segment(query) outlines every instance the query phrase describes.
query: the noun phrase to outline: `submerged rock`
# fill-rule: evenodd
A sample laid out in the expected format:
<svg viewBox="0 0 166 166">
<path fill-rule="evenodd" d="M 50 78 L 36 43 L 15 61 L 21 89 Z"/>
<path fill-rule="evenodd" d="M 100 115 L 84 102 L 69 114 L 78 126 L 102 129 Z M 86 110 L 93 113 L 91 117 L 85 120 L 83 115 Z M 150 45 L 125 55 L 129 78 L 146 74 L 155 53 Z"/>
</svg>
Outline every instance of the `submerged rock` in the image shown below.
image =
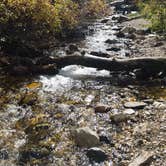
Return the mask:
<svg viewBox="0 0 166 166">
<path fill-rule="evenodd" d="M 124 105 L 125 108 L 130 108 L 137 109 L 141 109 L 145 107 L 146 105 L 147 107 L 147 104 L 143 102 L 126 102 Z"/>
<path fill-rule="evenodd" d="M 72 132 L 74 133 L 72 133 L 76 144 L 81 147 L 93 147 L 99 145 L 100 143 L 99 137 L 97 133 L 89 128 L 90 127 L 82 127 L 84 128 L 79 128 Z"/>
<path fill-rule="evenodd" d="M 106 154 L 102 149 L 95 147 L 92 148 L 87 151 L 87 155 L 91 162 L 93 162 L 94 161 L 99 163 L 103 162 L 108 159 L 108 155 L 106 155 Z"/>
<path fill-rule="evenodd" d="M 150 165 L 151 162 L 153 158 L 154 154 L 153 152 L 149 151 L 143 151 L 142 153 L 129 164 L 129 166 L 137 166 Z"/>
</svg>

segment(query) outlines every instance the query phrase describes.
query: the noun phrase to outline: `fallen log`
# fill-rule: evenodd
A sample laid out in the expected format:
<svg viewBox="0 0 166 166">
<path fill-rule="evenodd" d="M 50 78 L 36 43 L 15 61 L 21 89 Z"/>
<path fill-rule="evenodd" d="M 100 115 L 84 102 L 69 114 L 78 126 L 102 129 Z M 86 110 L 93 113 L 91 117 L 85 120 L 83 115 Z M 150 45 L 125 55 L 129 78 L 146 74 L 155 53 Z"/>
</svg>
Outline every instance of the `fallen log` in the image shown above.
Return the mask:
<svg viewBox="0 0 166 166">
<path fill-rule="evenodd" d="M 34 60 L 28 59 L 28 63 L 27 63 L 25 58 L 19 58 L 19 60 L 13 60 L 13 58 L 12 58 L 6 62 L 7 61 L 3 61 L 3 65 L 6 67 L 9 72 L 12 71 L 17 75 L 17 71 L 14 69 L 18 66 L 22 66 L 27 68 L 27 73 L 36 74 L 45 74 L 50 73 L 49 70 L 50 69 L 52 74 L 53 74 L 55 70 L 55 75 L 58 71 L 58 70 L 66 66 L 71 65 L 81 65 L 81 66 L 97 68 L 97 69 L 102 70 L 104 69 L 113 72 L 119 72 L 123 71 L 128 72 L 132 72 L 136 70 L 141 71 L 141 74 L 152 76 L 159 73 L 159 72 L 166 73 L 166 57 L 151 57 L 131 58 L 122 59 L 112 58 L 104 58 L 93 56 L 88 55 L 84 56 L 73 55 L 69 56 L 59 57 L 55 58 L 43 57 L 38 61 L 37 60 L 34 64 Z M 22 75 L 25 73 L 21 71 Z M 46 69 L 46 72 L 42 72 L 45 71 Z"/>
<path fill-rule="evenodd" d="M 113 59 L 107 58 L 101 58 L 93 56 L 76 56 L 72 55 L 74 56 L 70 56 L 60 57 L 52 60 L 56 64 L 57 68 L 61 68 L 70 65 L 80 65 L 88 67 L 92 67 L 100 69 L 103 69 L 111 71 L 125 71 L 129 72 L 134 70 L 136 69 L 140 69 L 144 71 L 155 72 L 166 71 L 166 57 L 149 57 L 133 58 L 121 59 L 111 58 Z"/>
</svg>

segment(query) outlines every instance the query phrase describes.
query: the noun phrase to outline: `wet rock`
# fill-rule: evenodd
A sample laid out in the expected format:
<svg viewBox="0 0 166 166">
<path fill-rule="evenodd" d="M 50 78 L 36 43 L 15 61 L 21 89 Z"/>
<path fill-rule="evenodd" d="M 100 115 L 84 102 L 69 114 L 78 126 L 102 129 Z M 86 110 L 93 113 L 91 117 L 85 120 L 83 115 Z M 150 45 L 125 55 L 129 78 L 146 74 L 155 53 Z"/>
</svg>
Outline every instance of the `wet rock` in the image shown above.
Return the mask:
<svg viewBox="0 0 166 166">
<path fill-rule="evenodd" d="M 78 47 L 74 44 L 70 44 L 72 45 L 69 45 L 69 50 L 73 52 L 78 51 L 79 51 Z"/>
<path fill-rule="evenodd" d="M 110 55 L 106 53 L 102 52 L 97 52 L 94 51 L 90 52 L 90 54 L 95 56 L 102 57 L 110 57 Z"/>
<path fill-rule="evenodd" d="M 159 47 L 164 45 L 164 43 L 160 41 L 159 41 L 155 43 L 154 42 L 153 47 Z"/>
<path fill-rule="evenodd" d="M 108 157 L 105 152 L 101 149 L 96 147 L 92 147 L 94 148 L 91 148 L 87 151 L 87 155 L 91 162 L 94 162 L 92 161 L 99 163 L 103 162 L 108 159 Z"/>
<path fill-rule="evenodd" d="M 113 144 L 111 137 L 112 136 L 110 136 L 106 134 L 103 134 L 99 136 L 100 140 L 100 142 L 111 145 Z"/>
<path fill-rule="evenodd" d="M 25 149 L 21 149 L 19 159 L 21 162 L 25 162 L 25 163 L 33 158 L 38 159 L 45 158 L 43 157 L 48 157 L 50 155 L 50 151 L 46 148 L 42 147 L 25 147 Z"/>
<path fill-rule="evenodd" d="M 78 146 L 83 147 L 92 147 L 96 146 L 100 144 L 99 139 L 99 137 L 97 133 L 92 130 L 88 127 L 82 127 L 84 128 L 79 128 L 74 131 L 73 132 L 72 134 L 75 141 Z"/>
<path fill-rule="evenodd" d="M 95 111 L 95 113 L 105 113 L 109 112 L 111 108 L 109 106 L 105 105 L 101 105 L 103 104 L 99 105 L 96 105 L 94 109 Z"/>
<path fill-rule="evenodd" d="M 114 26 L 110 28 L 115 31 L 119 31 L 123 28 L 120 26 Z"/>
<path fill-rule="evenodd" d="M 115 39 L 107 39 L 105 42 L 105 43 L 110 44 L 115 44 L 119 42 Z"/>
<path fill-rule="evenodd" d="M 127 121 L 132 119 L 132 116 L 128 114 L 118 113 L 120 114 L 111 115 L 110 118 L 112 122 L 117 124 L 123 122 L 127 122 Z"/>
<path fill-rule="evenodd" d="M 143 145 L 144 144 L 144 140 L 142 139 L 137 139 L 134 141 L 134 145 L 137 147 L 139 147 Z"/>
<path fill-rule="evenodd" d="M 129 18 L 123 15 L 114 15 L 112 18 L 112 20 L 117 20 L 117 22 L 121 23 L 122 22 L 130 20 L 129 19 Z"/>
<path fill-rule="evenodd" d="M 66 52 L 67 54 L 71 54 L 75 52 L 78 52 L 79 50 L 77 46 L 78 45 L 72 44 L 70 44 L 67 51 Z"/>
<path fill-rule="evenodd" d="M 136 32 L 136 29 L 133 27 L 127 26 L 129 27 L 126 27 L 122 28 L 121 32 L 124 33 L 132 33 Z"/>
<path fill-rule="evenodd" d="M 153 159 L 154 153 L 150 151 L 144 151 L 130 163 L 129 166 L 143 166 L 150 165 L 150 163 L 151 163 Z"/>
<path fill-rule="evenodd" d="M 152 99 L 145 99 L 142 101 L 148 104 L 153 104 L 154 100 Z"/>
<path fill-rule="evenodd" d="M 57 67 L 53 64 L 47 64 L 49 65 L 44 65 L 38 68 L 38 72 L 37 70 L 36 73 L 49 74 L 57 74 L 58 72 L 58 71 Z M 35 70 L 32 72 L 35 73 Z"/>
<path fill-rule="evenodd" d="M 121 49 L 117 47 L 114 47 L 106 49 L 108 51 L 112 51 L 117 52 L 121 50 Z"/>
<path fill-rule="evenodd" d="M 143 102 L 126 102 L 124 105 L 125 108 L 130 108 L 137 109 L 141 109 L 145 107 L 146 105 L 147 107 L 147 104 Z"/>
<path fill-rule="evenodd" d="M 124 33 L 120 31 L 121 32 L 116 33 L 115 35 L 119 38 L 124 38 L 125 36 L 125 34 Z"/>
<path fill-rule="evenodd" d="M 0 159 L 3 160 L 7 160 L 9 157 L 7 150 L 3 149 L 1 149 L 0 152 Z"/>
<path fill-rule="evenodd" d="M 132 33 L 127 33 L 129 34 L 125 34 L 125 37 L 133 40 L 136 39 L 136 35 Z"/>
<path fill-rule="evenodd" d="M 125 114 L 129 114 L 130 115 L 135 113 L 135 110 L 131 109 L 126 109 L 122 112 Z"/>
<path fill-rule="evenodd" d="M 101 20 L 101 23 L 106 23 L 110 20 L 108 19 L 105 19 Z"/>
<path fill-rule="evenodd" d="M 116 0 L 110 3 L 111 6 L 119 7 L 125 3 L 125 0 Z"/>
<path fill-rule="evenodd" d="M 137 29 L 135 33 L 139 35 L 145 35 L 152 32 L 151 31 L 149 28 L 144 28 L 142 29 Z"/>
</svg>

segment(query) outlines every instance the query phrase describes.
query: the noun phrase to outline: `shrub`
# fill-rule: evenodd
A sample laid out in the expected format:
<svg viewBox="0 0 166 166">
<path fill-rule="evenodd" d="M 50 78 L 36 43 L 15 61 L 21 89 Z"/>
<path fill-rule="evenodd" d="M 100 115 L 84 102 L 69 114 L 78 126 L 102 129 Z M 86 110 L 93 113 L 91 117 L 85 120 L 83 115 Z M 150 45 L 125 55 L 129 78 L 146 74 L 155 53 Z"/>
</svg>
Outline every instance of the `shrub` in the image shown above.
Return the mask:
<svg viewBox="0 0 166 166">
<path fill-rule="evenodd" d="M 79 23 L 82 12 L 82 8 L 84 13 L 88 13 L 90 15 L 96 15 L 104 11 L 104 0 L 82 0 L 84 1 L 76 0 L 0 0 L 0 39 L 1 47 L 7 48 L 8 50 L 17 46 L 20 47 L 32 47 L 32 45 L 36 47 L 40 44 L 37 43 L 46 39 L 50 37 L 56 36 L 60 34 L 64 31 L 69 31 L 67 30 L 72 29 Z"/>
<path fill-rule="evenodd" d="M 139 6 L 143 14 L 146 18 L 151 20 L 151 26 L 152 30 L 163 32 L 166 32 L 166 1 L 160 0 L 145 0 L 142 2 L 143 1 L 139 1 Z"/>
<path fill-rule="evenodd" d="M 90 0 L 88 1 L 87 1 L 86 5 L 85 3 L 84 11 L 86 11 L 86 16 L 91 17 L 97 17 L 103 15 L 105 15 L 107 12 L 107 7 L 105 1 L 106 0 Z"/>
</svg>

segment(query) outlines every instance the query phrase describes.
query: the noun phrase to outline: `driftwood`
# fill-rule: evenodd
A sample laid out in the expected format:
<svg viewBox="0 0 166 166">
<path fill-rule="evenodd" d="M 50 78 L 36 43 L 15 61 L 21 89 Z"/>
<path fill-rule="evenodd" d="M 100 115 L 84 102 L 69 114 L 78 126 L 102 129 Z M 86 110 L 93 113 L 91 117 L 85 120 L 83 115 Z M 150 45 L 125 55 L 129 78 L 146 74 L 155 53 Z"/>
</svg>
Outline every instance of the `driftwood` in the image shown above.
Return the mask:
<svg viewBox="0 0 166 166">
<path fill-rule="evenodd" d="M 149 57 L 133 58 L 121 59 L 111 58 L 113 59 L 105 58 L 101 58 L 93 56 L 65 56 L 67 57 L 62 57 L 55 59 L 53 59 L 53 62 L 58 66 L 56 67 L 61 68 L 70 65 L 80 65 L 88 67 L 92 67 L 100 69 L 103 69 L 111 71 L 132 71 L 136 69 L 140 69 L 144 71 L 148 71 L 154 73 L 152 72 L 166 71 L 166 57 Z"/>
</svg>

